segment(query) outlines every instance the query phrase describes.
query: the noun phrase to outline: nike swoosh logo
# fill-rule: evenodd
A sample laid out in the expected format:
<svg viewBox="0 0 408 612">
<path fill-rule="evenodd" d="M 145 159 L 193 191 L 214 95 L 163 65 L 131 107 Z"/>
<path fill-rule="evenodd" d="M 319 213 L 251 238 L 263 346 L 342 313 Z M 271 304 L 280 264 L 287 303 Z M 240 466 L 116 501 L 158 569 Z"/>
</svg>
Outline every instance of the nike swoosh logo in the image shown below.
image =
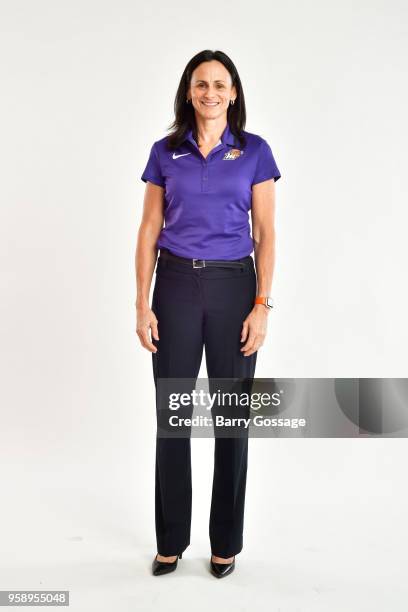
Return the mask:
<svg viewBox="0 0 408 612">
<path fill-rule="evenodd" d="M 177 154 L 173 153 L 173 159 L 176 159 L 183 156 L 187 155 L 191 154 L 190 153 L 175 155 Z"/>
</svg>

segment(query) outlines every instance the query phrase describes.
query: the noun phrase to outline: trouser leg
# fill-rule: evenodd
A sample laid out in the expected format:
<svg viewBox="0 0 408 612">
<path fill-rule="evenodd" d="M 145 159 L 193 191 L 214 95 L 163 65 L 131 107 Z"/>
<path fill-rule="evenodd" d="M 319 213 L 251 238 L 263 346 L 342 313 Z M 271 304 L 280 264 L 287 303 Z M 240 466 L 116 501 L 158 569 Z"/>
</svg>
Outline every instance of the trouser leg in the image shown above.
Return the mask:
<svg viewBox="0 0 408 612">
<path fill-rule="evenodd" d="M 252 268 L 250 273 L 240 276 L 234 271 L 230 278 L 206 278 L 203 282 L 205 293 L 206 312 L 204 328 L 204 337 L 208 378 L 254 378 L 257 353 L 246 357 L 239 351 L 243 345 L 240 341 L 243 321 L 252 309 L 256 292 L 256 274 Z M 248 429 L 245 436 L 228 438 L 216 437 L 214 441 L 214 466 L 212 496 L 209 526 L 209 532 L 212 554 L 225 558 L 238 554 L 242 550 L 243 544 L 244 513 L 248 456 Z"/>
<path fill-rule="evenodd" d="M 154 380 L 157 391 L 157 382 L 159 378 L 197 378 L 201 363 L 203 347 L 202 324 L 202 311 L 197 282 L 193 275 L 167 270 L 163 266 L 162 271 L 157 274 L 153 296 L 152 308 L 158 320 L 159 341 L 153 340 L 158 349 L 157 353 L 152 354 Z M 170 438 L 156 436 L 155 491 L 155 519 L 157 546 L 158 553 L 165 556 L 180 554 L 190 543 L 192 496 L 191 454 L 190 437 Z"/>
</svg>

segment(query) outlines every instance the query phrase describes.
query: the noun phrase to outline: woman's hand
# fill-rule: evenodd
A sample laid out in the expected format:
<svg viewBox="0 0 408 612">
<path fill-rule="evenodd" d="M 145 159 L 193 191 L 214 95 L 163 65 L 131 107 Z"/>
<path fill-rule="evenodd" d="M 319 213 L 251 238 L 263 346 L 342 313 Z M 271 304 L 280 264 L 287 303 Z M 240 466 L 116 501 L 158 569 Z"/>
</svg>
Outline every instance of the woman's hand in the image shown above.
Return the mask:
<svg viewBox="0 0 408 612">
<path fill-rule="evenodd" d="M 263 344 L 267 330 L 267 319 L 269 312 L 268 308 L 262 304 L 256 304 L 243 323 L 241 335 L 241 342 L 245 342 L 244 346 L 240 349 L 244 356 L 249 356 L 258 350 Z"/>
<path fill-rule="evenodd" d="M 137 306 L 136 311 L 136 332 L 143 347 L 151 352 L 156 353 L 158 348 L 153 344 L 149 335 L 149 330 L 151 330 L 151 335 L 155 340 L 159 341 L 158 328 L 158 321 L 154 313 L 148 305 L 143 306 Z"/>
</svg>

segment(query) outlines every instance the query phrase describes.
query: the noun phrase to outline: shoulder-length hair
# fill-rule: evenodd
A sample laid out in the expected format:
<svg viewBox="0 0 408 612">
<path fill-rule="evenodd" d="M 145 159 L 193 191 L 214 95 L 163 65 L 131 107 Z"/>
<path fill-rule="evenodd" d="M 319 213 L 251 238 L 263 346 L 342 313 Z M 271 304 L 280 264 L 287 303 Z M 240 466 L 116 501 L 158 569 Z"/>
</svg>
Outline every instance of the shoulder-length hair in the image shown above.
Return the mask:
<svg viewBox="0 0 408 612">
<path fill-rule="evenodd" d="M 232 85 L 235 86 L 237 94 L 234 104 L 229 106 L 227 112 L 227 119 L 231 131 L 238 140 L 242 148 L 247 143 L 243 132 L 246 122 L 246 112 L 244 94 L 240 78 L 237 70 L 233 62 L 226 54 L 221 51 L 204 50 L 195 55 L 187 64 L 182 75 L 175 98 L 174 106 L 175 118 L 168 129 L 173 130 L 167 137 L 167 145 L 169 149 L 175 149 L 182 143 L 188 130 L 192 129 L 193 137 L 197 142 L 197 128 L 195 118 L 195 112 L 192 104 L 186 102 L 188 88 L 189 88 L 193 72 L 198 65 L 206 61 L 216 60 L 222 63 L 231 75 Z"/>
</svg>

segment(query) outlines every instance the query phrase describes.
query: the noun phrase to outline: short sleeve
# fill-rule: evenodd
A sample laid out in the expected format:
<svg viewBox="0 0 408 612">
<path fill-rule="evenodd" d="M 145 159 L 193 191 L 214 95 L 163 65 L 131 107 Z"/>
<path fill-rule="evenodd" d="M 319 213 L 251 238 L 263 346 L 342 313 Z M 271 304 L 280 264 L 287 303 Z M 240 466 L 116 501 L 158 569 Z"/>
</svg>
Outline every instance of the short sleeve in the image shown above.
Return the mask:
<svg viewBox="0 0 408 612">
<path fill-rule="evenodd" d="M 141 176 L 141 180 L 145 182 L 149 181 L 159 186 L 164 187 L 165 183 L 161 170 L 160 162 L 156 147 L 155 142 L 151 148 L 149 157 L 144 171 Z"/>
<path fill-rule="evenodd" d="M 260 146 L 255 174 L 252 185 L 262 182 L 269 179 L 274 178 L 275 182 L 281 177 L 281 175 L 274 158 L 270 145 L 263 139 Z"/>
</svg>

